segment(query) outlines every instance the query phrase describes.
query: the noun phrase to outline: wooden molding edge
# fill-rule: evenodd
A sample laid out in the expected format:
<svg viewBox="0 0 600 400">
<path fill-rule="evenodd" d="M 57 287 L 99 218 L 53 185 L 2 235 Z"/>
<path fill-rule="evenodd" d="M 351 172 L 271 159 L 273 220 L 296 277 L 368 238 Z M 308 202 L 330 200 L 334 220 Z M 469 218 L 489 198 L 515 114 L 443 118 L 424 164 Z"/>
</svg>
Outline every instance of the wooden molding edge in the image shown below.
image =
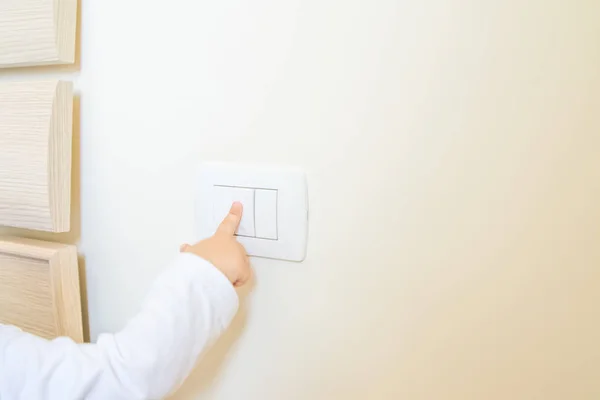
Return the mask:
<svg viewBox="0 0 600 400">
<path fill-rule="evenodd" d="M 64 245 L 56 250 L 49 261 L 57 325 L 57 330 L 58 336 L 68 336 L 80 344 L 84 341 L 80 287 L 80 282 L 78 266 L 77 251 L 76 247 L 71 245 Z M 77 287 L 77 291 L 72 289 Z"/>
<path fill-rule="evenodd" d="M 65 232 L 70 231 L 71 182 L 73 120 L 73 86 L 72 82 L 59 81 L 56 86 L 53 104 L 49 137 L 49 152 L 48 156 L 49 180 L 48 184 L 49 190 L 49 200 L 53 231 L 58 232 Z"/>
<path fill-rule="evenodd" d="M 35 2 L 26 2 L 12 1 L 6 2 L 0 1 L 0 68 L 8 68 L 65 64 L 74 64 L 76 60 L 77 14 L 78 0 L 39 0 Z"/>
<path fill-rule="evenodd" d="M 55 24 L 55 30 L 57 54 L 57 64 L 75 64 L 77 33 L 77 12 L 78 0 L 54 0 Z"/>
<path fill-rule="evenodd" d="M 11 237 L 0 237 L 0 255 L 4 254 L 18 259 L 40 261 L 47 264 L 49 269 L 47 277 L 53 303 L 50 309 L 55 328 L 51 336 L 68 336 L 80 344 L 84 341 L 80 283 L 77 251 L 76 246 L 30 239 Z"/>
<path fill-rule="evenodd" d="M 0 225 L 59 233 L 70 231 L 71 181 L 73 117 L 73 86 L 71 82 L 55 81 L 36 81 L 32 82 L 12 82 L 0 84 L 0 151 L 4 152 L 0 160 Z"/>
</svg>

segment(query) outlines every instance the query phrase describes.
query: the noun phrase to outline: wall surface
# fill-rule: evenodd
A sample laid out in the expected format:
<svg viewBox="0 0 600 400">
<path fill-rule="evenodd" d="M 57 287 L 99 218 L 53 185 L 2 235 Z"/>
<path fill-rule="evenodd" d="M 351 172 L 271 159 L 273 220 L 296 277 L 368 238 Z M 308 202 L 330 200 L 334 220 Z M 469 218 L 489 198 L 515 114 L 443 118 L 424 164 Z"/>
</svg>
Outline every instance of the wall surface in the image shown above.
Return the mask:
<svg viewBox="0 0 600 400">
<path fill-rule="evenodd" d="M 0 72 L 0 80 L 57 76 L 75 80 L 78 94 L 75 175 L 74 232 L 52 238 L 79 244 L 87 282 L 87 307 L 92 341 L 100 332 L 117 330 L 136 312 L 148 287 L 183 242 L 193 236 L 193 168 L 201 159 L 300 165 L 309 175 L 311 211 L 308 259 L 302 265 L 255 259 L 256 281 L 230 331 L 205 358 L 174 399 L 272 400 L 387 399 L 588 400 L 600 398 L 600 5 L 596 0 L 376 0 L 82 1 L 80 68 L 48 68 Z M 43 234 L 10 230 L 22 235 L 49 238 Z"/>
</svg>

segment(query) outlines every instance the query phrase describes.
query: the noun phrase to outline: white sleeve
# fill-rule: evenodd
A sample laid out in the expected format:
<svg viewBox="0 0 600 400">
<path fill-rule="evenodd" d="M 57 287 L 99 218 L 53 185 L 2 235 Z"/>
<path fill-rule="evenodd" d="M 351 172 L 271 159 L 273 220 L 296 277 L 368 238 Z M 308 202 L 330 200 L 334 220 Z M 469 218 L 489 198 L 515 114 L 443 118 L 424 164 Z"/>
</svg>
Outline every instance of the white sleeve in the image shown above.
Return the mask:
<svg viewBox="0 0 600 400">
<path fill-rule="evenodd" d="M 192 370 L 201 352 L 219 336 L 229 325 L 238 308 L 238 298 L 233 287 L 224 275 L 209 263 L 191 254 L 180 254 L 170 267 L 158 278 L 148 296 L 140 313 L 132 319 L 120 333 L 100 335 L 96 344 L 77 344 L 65 337 L 50 341 L 25 333 L 14 327 L 0 325 L 0 399 L 73 400 L 77 399 L 106 400 L 162 399 L 178 387 Z"/>
</svg>

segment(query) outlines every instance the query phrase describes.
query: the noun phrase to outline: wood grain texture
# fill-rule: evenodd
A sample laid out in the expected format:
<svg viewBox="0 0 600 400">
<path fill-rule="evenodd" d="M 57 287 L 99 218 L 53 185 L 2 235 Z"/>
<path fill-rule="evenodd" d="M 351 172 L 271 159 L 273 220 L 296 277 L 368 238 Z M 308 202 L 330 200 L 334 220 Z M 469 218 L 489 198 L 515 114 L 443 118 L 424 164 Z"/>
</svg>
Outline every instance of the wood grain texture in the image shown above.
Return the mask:
<svg viewBox="0 0 600 400">
<path fill-rule="evenodd" d="M 77 15 L 77 0 L 0 0 L 0 68 L 42 65 L 65 64 L 71 64 L 75 62 L 76 25 Z"/>
<path fill-rule="evenodd" d="M 72 86 L 71 82 L 53 81 L 0 84 L 0 225 L 54 232 L 66 232 L 70 230 L 71 165 L 72 152 L 73 102 Z"/>
<path fill-rule="evenodd" d="M 28 332 L 50 339 L 61 336 L 68 336 L 77 342 L 83 342 L 83 332 L 79 276 L 76 246 L 17 238 L 0 238 L 0 323 L 14 325 Z"/>
</svg>

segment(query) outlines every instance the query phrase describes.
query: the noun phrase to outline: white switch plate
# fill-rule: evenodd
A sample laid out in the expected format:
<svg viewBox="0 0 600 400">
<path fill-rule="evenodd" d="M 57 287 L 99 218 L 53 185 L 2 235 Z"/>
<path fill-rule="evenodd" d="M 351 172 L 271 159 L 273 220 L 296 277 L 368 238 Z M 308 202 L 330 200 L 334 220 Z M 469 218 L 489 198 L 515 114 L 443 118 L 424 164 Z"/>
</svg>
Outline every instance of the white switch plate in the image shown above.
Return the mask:
<svg viewBox="0 0 600 400">
<path fill-rule="evenodd" d="M 217 163 L 203 163 L 199 169 L 196 202 L 196 226 L 200 240 L 213 235 L 218 226 L 214 212 L 228 207 L 221 203 L 225 197 L 219 192 L 222 188 L 237 188 L 254 190 L 258 206 L 255 201 L 246 200 L 255 210 L 244 209 L 244 218 L 254 217 L 254 226 L 259 228 L 257 232 L 266 238 L 242 236 L 242 231 L 237 239 L 246 249 L 248 255 L 293 261 L 303 261 L 306 255 L 308 228 L 308 196 L 306 175 L 303 171 L 295 168 Z M 273 202 L 273 196 L 259 190 L 276 191 L 276 202 Z M 271 226 L 273 216 L 275 216 L 276 229 Z M 256 218 L 266 218 L 257 222 Z M 270 211 L 269 207 L 277 207 Z"/>
</svg>

